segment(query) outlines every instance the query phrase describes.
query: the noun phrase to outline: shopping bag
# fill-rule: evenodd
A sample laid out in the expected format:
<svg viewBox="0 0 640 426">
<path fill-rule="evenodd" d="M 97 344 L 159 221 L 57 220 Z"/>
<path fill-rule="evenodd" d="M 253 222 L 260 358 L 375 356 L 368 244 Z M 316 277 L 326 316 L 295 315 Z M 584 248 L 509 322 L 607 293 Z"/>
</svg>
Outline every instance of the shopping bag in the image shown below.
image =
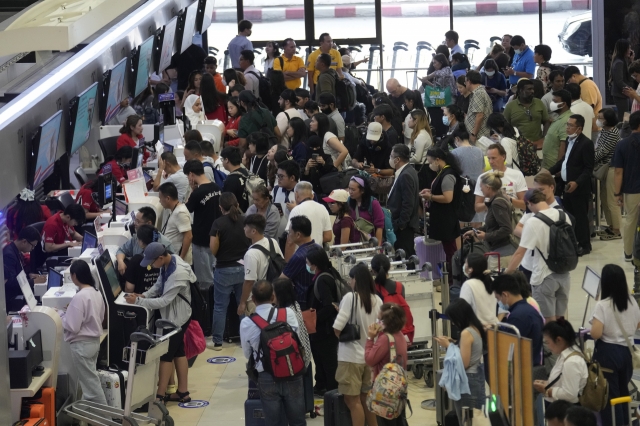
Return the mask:
<svg viewBox="0 0 640 426">
<path fill-rule="evenodd" d="M 434 86 L 426 86 L 424 89 L 424 107 L 444 107 L 452 103 L 451 88 L 447 87 L 443 88 Z"/>
</svg>

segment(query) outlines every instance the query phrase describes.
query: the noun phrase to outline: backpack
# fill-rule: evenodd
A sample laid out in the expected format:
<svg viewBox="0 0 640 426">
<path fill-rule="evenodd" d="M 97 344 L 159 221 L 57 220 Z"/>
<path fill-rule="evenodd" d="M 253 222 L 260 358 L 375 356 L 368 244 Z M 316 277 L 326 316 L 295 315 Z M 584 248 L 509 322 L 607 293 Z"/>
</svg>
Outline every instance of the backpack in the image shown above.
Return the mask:
<svg viewBox="0 0 640 426">
<path fill-rule="evenodd" d="M 554 221 L 545 215 L 539 213 L 534 216 L 550 227 L 549 256 L 545 259 L 539 248 L 538 251 L 551 271 L 558 273 L 567 273 L 575 269 L 578 263 L 578 245 L 573 228 L 566 220 L 566 215 L 563 211 L 558 210 L 560 216 L 558 221 Z"/>
<path fill-rule="evenodd" d="M 241 178 L 245 179 L 244 183 L 244 187 L 243 198 L 247 200 L 249 204 L 249 206 L 253 205 L 253 199 L 252 194 L 256 188 L 260 186 L 265 184 L 264 180 L 259 176 L 252 173 L 248 170 L 248 175 L 245 176 L 242 172 L 234 171 L 229 174 L 235 174 L 241 176 Z"/>
<path fill-rule="evenodd" d="M 410 404 L 407 398 L 408 392 L 408 382 L 405 370 L 397 362 L 397 357 L 395 347 L 395 338 L 390 334 L 386 333 L 389 340 L 390 362 L 385 365 L 376 377 L 371 390 L 368 392 L 366 401 L 368 409 L 379 417 L 390 420 L 397 418 L 404 412 L 407 404 L 411 410 Z"/>
<path fill-rule="evenodd" d="M 602 411 L 606 406 L 608 402 L 608 382 L 604 375 L 603 369 L 597 361 L 588 361 L 582 352 L 575 351 L 568 355 L 565 361 L 572 356 L 580 356 L 587 362 L 588 375 L 586 384 L 579 397 L 579 402 L 581 406 L 593 411 Z M 561 378 L 562 372 L 555 380 L 547 384 L 547 388 L 551 386 Z"/>
<path fill-rule="evenodd" d="M 190 283 L 191 301 L 189 301 L 182 294 L 178 293 L 178 297 L 184 300 L 190 306 L 192 311 L 190 319 L 195 320 L 200 324 L 204 334 L 210 333 L 212 325 L 211 320 L 208 316 L 209 311 L 208 306 L 208 302 L 203 295 L 197 282 Z"/>
<path fill-rule="evenodd" d="M 459 221 L 466 222 L 470 222 L 475 215 L 475 194 L 473 189 L 475 188 L 476 182 L 467 176 L 461 176 L 457 181 L 454 194 L 454 200 L 457 199 L 458 201 L 455 205 L 455 212 Z M 464 189 L 465 185 L 469 187 L 469 190 L 465 192 Z"/>
<path fill-rule="evenodd" d="M 389 209 L 385 207 L 381 207 L 385 218 L 384 222 L 384 226 L 385 236 L 384 234 L 385 241 L 389 242 L 392 245 L 394 245 L 397 239 L 394 231 L 393 226 L 392 214 Z"/>
<path fill-rule="evenodd" d="M 209 162 L 204 162 L 202 167 L 209 167 L 211 168 L 213 172 L 214 182 L 215 183 L 222 189 L 227 176 L 226 174 L 215 167 Z"/>
<path fill-rule="evenodd" d="M 343 144 L 347 149 L 351 158 L 354 158 L 360 141 L 361 133 L 359 128 L 355 126 L 351 125 L 347 125 L 345 128 L 345 136 Z"/>
<path fill-rule="evenodd" d="M 519 137 L 517 139 L 517 150 L 519 159 L 519 163 L 514 160 L 513 162 L 520 170 L 524 176 L 534 176 L 541 170 L 541 159 L 537 156 L 537 147 L 520 133 Z"/>
<path fill-rule="evenodd" d="M 303 355 L 304 350 L 296 333 L 287 322 L 287 314 L 286 309 L 277 309 L 273 306 L 266 321 L 259 315 L 255 313 L 249 317 L 261 330 L 260 335 L 259 356 L 265 371 L 271 374 L 276 382 L 291 380 L 299 377 L 306 371 Z M 276 321 L 271 324 L 270 320 L 276 312 Z"/>
<path fill-rule="evenodd" d="M 317 299 L 321 300 L 319 292 L 317 285 L 318 278 L 324 275 L 327 275 L 333 278 L 336 286 L 337 298 L 337 303 L 339 304 L 344 296 L 348 293 L 352 292 L 352 290 L 342 278 L 336 279 L 331 273 L 327 272 L 322 272 L 324 273 L 319 274 L 315 281 L 313 291 L 314 289 L 314 294 Z"/>
<path fill-rule="evenodd" d="M 336 106 L 340 112 L 344 112 L 351 111 L 355 107 L 356 99 L 355 95 L 348 81 L 344 79 L 341 80 L 336 78 L 335 87 Z"/>
<path fill-rule="evenodd" d="M 404 326 L 401 331 L 409 339 L 409 343 L 413 343 L 415 328 L 413 324 L 413 317 L 409 306 L 406 300 L 402 295 L 402 285 L 400 282 L 396 282 L 396 287 L 395 292 L 391 293 L 383 286 L 376 284 L 377 290 L 381 296 L 384 303 L 394 303 L 401 307 L 404 311 L 406 316 L 406 321 Z"/>
<path fill-rule="evenodd" d="M 271 110 L 272 104 L 271 87 L 271 83 L 269 79 L 259 72 L 250 71 L 248 74 L 252 74 L 258 79 L 259 87 L 258 86 L 259 99 L 267 108 L 267 109 Z"/>
<path fill-rule="evenodd" d="M 268 267 L 266 275 L 263 279 L 270 281 L 270 282 L 278 278 L 281 274 L 284 268 L 286 263 L 284 259 L 280 254 L 275 251 L 274 244 L 271 238 L 268 238 L 269 244 L 269 250 L 260 245 L 253 245 L 249 248 L 254 248 L 258 250 L 263 253 L 267 257 L 268 261 Z"/>
</svg>

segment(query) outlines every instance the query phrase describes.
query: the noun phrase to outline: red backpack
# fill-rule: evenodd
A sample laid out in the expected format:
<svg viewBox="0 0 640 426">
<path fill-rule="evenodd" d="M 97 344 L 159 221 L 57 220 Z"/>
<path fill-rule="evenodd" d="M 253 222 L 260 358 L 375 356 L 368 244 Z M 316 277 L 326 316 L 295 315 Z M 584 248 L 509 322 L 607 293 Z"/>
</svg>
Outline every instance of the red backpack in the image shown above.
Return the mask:
<svg viewBox="0 0 640 426">
<path fill-rule="evenodd" d="M 391 293 L 383 286 L 376 284 L 377 290 L 382 297 L 383 303 L 394 303 L 400 306 L 405 311 L 406 321 L 401 333 L 408 338 L 411 344 L 413 341 L 415 329 L 413 322 L 413 317 L 409 306 L 402 294 L 402 285 L 400 282 L 396 282 L 396 288 L 394 293 Z"/>
<path fill-rule="evenodd" d="M 287 322 L 287 314 L 286 309 L 280 309 L 272 308 L 267 319 L 263 319 L 260 315 L 254 313 L 250 317 L 253 322 L 261 329 L 260 340 L 260 351 L 259 356 L 265 371 L 270 373 L 273 377 L 274 381 L 286 381 L 301 376 L 305 370 L 305 365 L 302 353 L 303 349 L 297 334 Z M 275 310 L 276 314 L 276 322 L 270 323 Z"/>
</svg>

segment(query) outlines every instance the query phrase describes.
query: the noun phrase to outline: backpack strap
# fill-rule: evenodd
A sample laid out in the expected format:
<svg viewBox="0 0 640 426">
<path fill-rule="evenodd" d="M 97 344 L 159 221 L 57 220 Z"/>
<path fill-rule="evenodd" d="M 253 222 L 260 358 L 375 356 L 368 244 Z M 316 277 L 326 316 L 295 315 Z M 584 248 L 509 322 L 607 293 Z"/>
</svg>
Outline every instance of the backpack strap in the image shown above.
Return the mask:
<svg viewBox="0 0 640 426">
<path fill-rule="evenodd" d="M 279 61 L 281 66 L 281 71 L 284 72 L 284 61 L 282 57 L 283 56 L 278 56 Z"/>
<path fill-rule="evenodd" d="M 395 343 L 395 339 L 393 335 L 389 333 L 385 333 L 387 337 L 389 342 L 390 358 L 390 362 L 393 362 L 392 363 L 397 361 L 396 347 Z"/>
<path fill-rule="evenodd" d="M 560 373 L 554 380 L 548 383 L 545 387 L 545 391 L 552 387 L 555 384 L 559 381 L 562 375 L 562 373 Z M 584 354 L 578 351 L 574 351 L 565 358 L 565 362 L 570 358 L 573 356 L 578 356 L 582 357 L 585 361 L 586 363 L 586 359 L 584 355 Z"/>
<path fill-rule="evenodd" d="M 288 120 L 288 122 L 290 122 L 290 118 L 291 119 L 289 115 L 286 111 L 283 111 L 283 112 L 287 118 Z"/>
<path fill-rule="evenodd" d="M 287 314 L 286 309 L 278 309 L 277 312 L 276 321 L 279 322 L 287 322 Z"/>
<path fill-rule="evenodd" d="M 210 162 L 206 161 L 208 162 L 203 162 L 203 167 L 210 167 L 213 171 L 214 169 L 214 167 Z"/>
<path fill-rule="evenodd" d="M 256 313 L 255 313 L 250 316 L 250 318 L 261 330 L 268 326 L 269 324 L 266 320 Z"/>
</svg>

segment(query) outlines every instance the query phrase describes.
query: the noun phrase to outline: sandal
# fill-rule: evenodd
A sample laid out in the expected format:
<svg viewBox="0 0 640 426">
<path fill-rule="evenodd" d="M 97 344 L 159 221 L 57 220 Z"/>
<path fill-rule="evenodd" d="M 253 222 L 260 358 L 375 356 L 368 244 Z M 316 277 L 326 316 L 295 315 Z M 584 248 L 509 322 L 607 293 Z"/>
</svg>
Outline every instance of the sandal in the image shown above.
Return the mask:
<svg viewBox="0 0 640 426">
<path fill-rule="evenodd" d="M 188 391 L 183 393 L 176 391 L 176 392 L 165 399 L 166 402 L 175 402 L 186 403 L 191 401 L 191 398 L 189 397 L 190 393 Z M 173 395 L 176 395 L 180 398 L 176 399 L 172 398 Z"/>
<path fill-rule="evenodd" d="M 160 402 L 164 404 L 166 404 L 167 396 L 159 395 L 161 394 L 156 394 L 156 399 Z"/>
</svg>

